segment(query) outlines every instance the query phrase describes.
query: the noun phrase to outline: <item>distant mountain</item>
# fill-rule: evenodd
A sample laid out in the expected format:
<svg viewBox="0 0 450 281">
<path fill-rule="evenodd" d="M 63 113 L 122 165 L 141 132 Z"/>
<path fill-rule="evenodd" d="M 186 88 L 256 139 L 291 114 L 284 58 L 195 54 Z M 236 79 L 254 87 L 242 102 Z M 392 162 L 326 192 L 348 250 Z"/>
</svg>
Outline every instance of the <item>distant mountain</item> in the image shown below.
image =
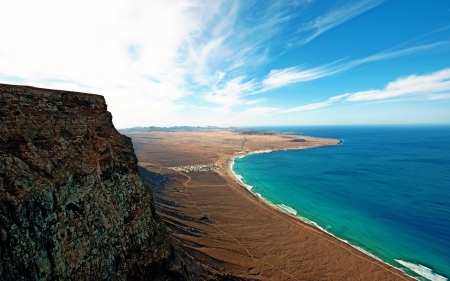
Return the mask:
<svg viewBox="0 0 450 281">
<path fill-rule="evenodd" d="M 142 127 L 138 126 L 136 127 L 121 129 L 117 130 L 122 133 L 135 132 L 182 132 L 180 131 L 189 132 L 197 132 L 214 131 L 223 130 L 241 134 L 246 135 L 271 135 L 278 134 L 275 132 L 270 132 L 263 130 L 262 131 L 246 128 L 228 127 L 206 126 L 208 127 L 192 126 L 184 126 L 162 127 L 152 126 L 146 127 Z"/>
<path fill-rule="evenodd" d="M 153 126 L 145 127 L 141 127 L 137 126 L 139 127 L 135 127 L 123 129 L 119 129 L 119 132 L 123 133 L 130 132 L 151 132 L 158 131 L 167 132 L 190 131 L 209 131 L 226 130 L 240 133 L 245 131 L 246 129 L 241 128 L 231 127 L 226 128 L 213 126 L 202 127 L 198 126 L 197 127 L 191 126 L 185 126 L 163 127 L 159 127 Z"/>
</svg>

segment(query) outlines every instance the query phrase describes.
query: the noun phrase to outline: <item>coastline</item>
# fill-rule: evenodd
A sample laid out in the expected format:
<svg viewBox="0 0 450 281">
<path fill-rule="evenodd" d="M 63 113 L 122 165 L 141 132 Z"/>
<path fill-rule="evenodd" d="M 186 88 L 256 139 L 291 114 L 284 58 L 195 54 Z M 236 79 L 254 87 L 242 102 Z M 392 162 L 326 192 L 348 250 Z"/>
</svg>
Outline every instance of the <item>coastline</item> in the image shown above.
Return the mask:
<svg viewBox="0 0 450 281">
<path fill-rule="evenodd" d="M 400 268 L 395 266 L 371 253 L 363 248 L 352 244 L 352 243 L 345 239 L 341 238 L 322 227 L 315 222 L 298 214 L 296 210 L 289 206 L 282 203 L 280 204 L 274 204 L 259 193 L 254 191 L 252 186 L 246 183 L 244 177 L 236 173 L 233 169 L 236 158 L 242 158 L 254 154 L 261 154 L 270 153 L 278 151 L 296 150 L 300 150 L 314 148 L 319 148 L 325 146 L 331 146 L 329 145 L 318 146 L 304 147 L 296 149 L 295 148 L 254 151 L 249 152 L 235 156 L 231 156 L 229 160 L 228 171 L 229 173 L 239 185 L 254 195 L 255 199 L 259 201 L 278 212 L 289 217 L 300 221 L 305 224 L 314 228 L 349 246 L 363 254 L 393 269 L 401 272 L 409 277 L 420 281 L 419 277 L 409 275 L 409 274 Z M 447 278 L 434 272 L 429 268 L 420 264 L 396 259 L 395 261 L 421 276 L 433 281 L 444 281 L 448 280 Z M 342 145 L 343 140 L 341 140 L 335 145 Z M 294 135 L 290 135 L 296 137 L 301 137 Z M 335 244 L 342 247 L 340 244 Z"/>
<path fill-rule="evenodd" d="M 341 144 L 341 140 L 300 136 L 306 142 L 292 142 L 297 136 L 244 136 L 229 132 L 202 133 L 185 132 L 183 133 L 136 133 L 131 135 L 140 162 L 146 169 L 167 175 L 174 180 L 162 192 L 154 194 L 158 201 L 157 210 L 173 234 L 179 246 L 186 251 L 188 255 L 216 270 L 248 280 L 341 280 L 415 280 L 402 271 L 363 252 L 347 242 L 339 239 L 317 226 L 299 218 L 285 207 L 284 211 L 268 202 L 250 190 L 234 175 L 230 166 L 235 158 L 257 153 L 268 153 L 281 150 L 294 150 Z M 218 163 L 221 169 L 216 171 L 184 173 L 164 168 L 178 166 L 214 163 Z"/>
</svg>

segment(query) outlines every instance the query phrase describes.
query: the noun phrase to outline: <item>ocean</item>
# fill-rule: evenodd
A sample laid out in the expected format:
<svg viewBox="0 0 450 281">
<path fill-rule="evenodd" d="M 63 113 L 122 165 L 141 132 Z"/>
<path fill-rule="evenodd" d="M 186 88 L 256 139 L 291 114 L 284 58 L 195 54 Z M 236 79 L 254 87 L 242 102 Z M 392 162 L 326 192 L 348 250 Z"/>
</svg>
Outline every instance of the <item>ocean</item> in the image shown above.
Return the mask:
<svg viewBox="0 0 450 281">
<path fill-rule="evenodd" d="M 322 126 L 300 127 L 257 127 L 253 129 L 279 132 L 291 134 L 342 139 L 341 145 L 300 150 L 277 151 L 263 154 L 252 154 L 235 159 L 232 169 L 252 190 L 270 203 L 318 227 L 372 255 L 404 271 L 408 274 L 420 280 L 446 280 L 450 275 L 450 125 L 421 126 Z"/>
</svg>

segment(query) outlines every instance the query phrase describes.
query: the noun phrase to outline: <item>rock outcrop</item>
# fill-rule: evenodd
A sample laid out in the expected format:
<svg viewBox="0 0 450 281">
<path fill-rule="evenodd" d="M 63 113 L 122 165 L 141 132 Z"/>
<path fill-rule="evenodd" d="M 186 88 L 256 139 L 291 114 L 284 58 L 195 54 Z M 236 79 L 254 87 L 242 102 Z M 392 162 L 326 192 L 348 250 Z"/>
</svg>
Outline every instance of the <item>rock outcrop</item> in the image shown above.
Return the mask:
<svg viewBox="0 0 450 281">
<path fill-rule="evenodd" d="M 112 123 L 112 116 L 107 110 L 104 97 L 96 95 L 0 84 L 0 280 L 188 280 L 185 267 L 174 250 L 164 224 L 156 214 L 152 196 L 149 189 L 142 181 L 137 169 L 137 161 L 130 139 L 118 133 Z"/>
</svg>

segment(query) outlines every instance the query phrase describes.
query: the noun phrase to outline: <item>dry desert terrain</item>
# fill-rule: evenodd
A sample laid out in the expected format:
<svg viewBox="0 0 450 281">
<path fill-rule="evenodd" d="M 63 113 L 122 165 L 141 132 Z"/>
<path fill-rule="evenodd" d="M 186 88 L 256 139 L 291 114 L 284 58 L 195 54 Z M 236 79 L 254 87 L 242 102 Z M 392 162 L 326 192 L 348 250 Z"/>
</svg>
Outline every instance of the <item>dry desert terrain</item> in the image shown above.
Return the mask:
<svg viewBox="0 0 450 281">
<path fill-rule="evenodd" d="M 244 187 L 234 178 L 229 169 L 230 161 L 237 156 L 256 151 L 286 149 L 296 149 L 339 144 L 339 140 L 285 135 L 244 135 L 224 130 L 205 132 L 148 132 L 124 133 L 133 139 L 134 148 L 139 160 L 139 165 L 149 171 L 163 174 L 163 183 L 152 188 L 158 211 L 167 226 L 176 244 L 191 267 L 204 272 L 205 281 L 212 275 L 229 277 L 225 280 L 309 280 L 413 280 L 402 272 L 383 263 L 355 249 L 349 245 L 267 204 Z M 172 167 L 190 166 L 177 170 Z"/>
</svg>

